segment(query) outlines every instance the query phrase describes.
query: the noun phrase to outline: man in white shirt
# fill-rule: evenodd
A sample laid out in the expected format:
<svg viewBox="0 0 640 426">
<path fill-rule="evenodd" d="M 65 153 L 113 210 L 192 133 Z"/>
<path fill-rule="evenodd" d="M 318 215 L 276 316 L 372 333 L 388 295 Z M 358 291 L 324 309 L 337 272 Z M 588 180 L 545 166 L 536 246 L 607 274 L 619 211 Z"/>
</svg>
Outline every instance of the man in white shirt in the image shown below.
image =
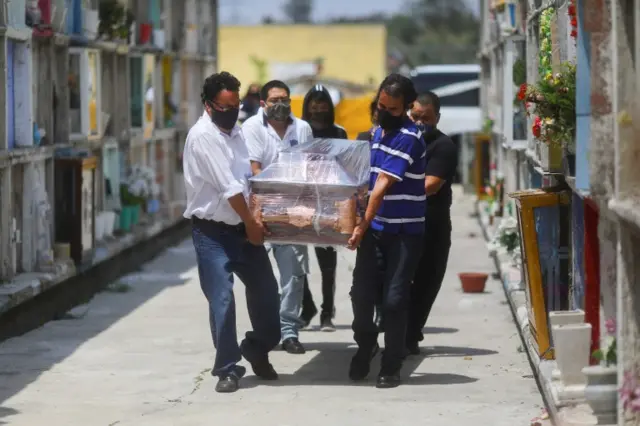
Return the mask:
<svg viewBox="0 0 640 426">
<path fill-rule="evenodd" d="M 311 128 L 308 123 L 293 116 L 291 111 L 290 88 L 284 83 L 276 79 L 265 84 L 261 90 L 261 108 L 256 115 L 248 119 L 242 126 L 242 132 L 247 144 L 252 170 L 254 175 L 275 162 L 281 150 L 289 147 L 311 141 L 313 137 Z M 280 308 L 280 315 L 282 342 L 283 349 L 292 354 L 304 354 L 305 350 L 298 338 L 299 330 L 304 324 L 300 318 L 305 278 L 309 271 L 307 246 L 303 245 L 273 245 L 273 251 L 280 274 L 281 299 Z"/>
<path fill-rule="evenodd" d="M 184 177 L 188 204 L 183 216 L 192 220 L 192 236 L 196 252 L 201 288 L 209 303 L 210 325 L 216 353 L 212 374 L 220 378 L 215 389 L 219 392 L 235 392 L 238 388 L 238 381 L 247 371 L 237 364 L 243 356 L 249 361 L 255 374 L 263 379 L 274 380 L 279 377 L 269 361 L 268 354 L 280 341 L 278 286 L 263 241 L 266 232 L 264 226 L 253 217 L 248 207 L 248 180 L 251 175 L 249 156 L 245 142 L 237 122 L 240 101 L 239 94 L 240 82 L 228 72 L 210 75 L 204 82 L 202 96 L 205 112 L 190 130 L 186 140 L 183 156 Z M 235 304 L 233 290 L 233 276 L 234 272 L 246 286 L 248 310 L 253 328 L 239 346 L 237 342 Z"/>
</svg>

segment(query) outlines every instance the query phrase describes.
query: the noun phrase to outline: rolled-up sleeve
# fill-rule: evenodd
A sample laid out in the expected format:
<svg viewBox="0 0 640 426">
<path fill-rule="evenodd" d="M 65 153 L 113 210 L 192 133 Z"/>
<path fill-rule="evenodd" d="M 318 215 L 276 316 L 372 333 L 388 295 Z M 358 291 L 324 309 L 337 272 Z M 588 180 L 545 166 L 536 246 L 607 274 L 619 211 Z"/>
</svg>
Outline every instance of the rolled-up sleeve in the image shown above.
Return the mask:
<svg viewBox="0 0 640 426">
<path fill-rule="evenodd" d="M 232 162 L 228 153 L 220 144 L 220 142 L 205 134 L 194 137 L 190 142 L 188 146 L 188 152 L 189 156 L 185 160 L 194 173 L 198 174 L 202 179 L 208 182 L 227 199 L 232 197 L 244 191 L 245 185 L 233 175 L 232 168 Z"/>
<path fill-rule="evenodd" d="M 257 128 L 250 123 L 245 123 L 241 128 L 242 134 L 245 140 L 249 155 L 249 160 L 262 163 L 264 160 L 264 143 L 261 139 L 260 134 L 260 129 Z"/>
</svg>

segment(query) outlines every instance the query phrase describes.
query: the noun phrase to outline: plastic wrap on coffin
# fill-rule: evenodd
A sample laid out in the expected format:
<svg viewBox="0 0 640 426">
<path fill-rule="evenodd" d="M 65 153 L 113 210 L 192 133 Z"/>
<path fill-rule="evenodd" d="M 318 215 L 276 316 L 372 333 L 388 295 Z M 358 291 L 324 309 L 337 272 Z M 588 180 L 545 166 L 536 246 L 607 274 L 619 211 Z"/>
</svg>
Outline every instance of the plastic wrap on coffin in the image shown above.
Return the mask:
<svg viewBox="0 0 640 426">
<path fill-rule="evenodd" d="M 270 231 L 269 242 L 290 243 L 328 245 L 345 245 L 362 216 L 368 187 L 369 171 L 369 147 L 367 142 L 326 139 L 317 139 L 309 143 L 287 149 L 280 154 L 277 161 L 268 167 L 261 173 L 251 179 L 251 208 L 255 216 L 264 222 Z"/>
</svg>

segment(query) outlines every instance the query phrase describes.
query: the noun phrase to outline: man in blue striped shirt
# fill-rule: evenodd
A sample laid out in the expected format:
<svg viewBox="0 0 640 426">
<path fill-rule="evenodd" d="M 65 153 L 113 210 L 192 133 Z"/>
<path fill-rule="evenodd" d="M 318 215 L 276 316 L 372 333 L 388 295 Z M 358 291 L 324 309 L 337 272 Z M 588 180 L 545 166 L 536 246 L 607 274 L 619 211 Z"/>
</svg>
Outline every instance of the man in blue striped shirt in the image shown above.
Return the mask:
<svg viewBox="0 0 640 426">
<path fill-rule="evenodd" d="M 373 320 L 375 302 L 381 285 L 383 293 L 383 313 L 385 320 L 385 348 L 376 386 L 380 388 L 391 388 L 400 385 L 400 372 L 405 354 L 408 301 L 411 282 L 420 260 L 424 230 L 426 199 L 424 185 L 426 161 L 425 155 L 426 149 L 421 132 L 407 115 L 417 97 L 413 84 L 409 79 L 398 74 L 391 74 L 381 83 L 377 98 L 377 119 L 379 126 L 374 133 L 371 144 L 371 168 L 369 200 L 363 221 L 357 226 L 349 242 L 349 248 L 358 249 L 351 293 L 354 315 L 353 327 L 354 337 L 359 348 L 351 363 L 349 374 L 352 380 L 363 380 L 368 375 L 371 361 L 379 349 L 377 342 L 378 330 Z"/>
</svg>

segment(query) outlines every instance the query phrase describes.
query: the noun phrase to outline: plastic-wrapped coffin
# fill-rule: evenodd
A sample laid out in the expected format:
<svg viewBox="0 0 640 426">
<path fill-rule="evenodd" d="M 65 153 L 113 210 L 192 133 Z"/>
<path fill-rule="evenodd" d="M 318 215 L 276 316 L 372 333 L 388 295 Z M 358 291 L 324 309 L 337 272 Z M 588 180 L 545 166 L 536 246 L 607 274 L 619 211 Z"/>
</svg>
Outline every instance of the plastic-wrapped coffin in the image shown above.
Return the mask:
<svg viewBox="0 0 640 426">
<path fill-rule="evenodd" d="M 282 151 L 276 161 L 251 179 L 251 208 L 255 216 L 263 221 L 270 231 L 269 242 L 330 245 L 345 245 L 354 228 L 360 221 L 363 213 L 368 186 L 370 154 L 368 142 L 337 139 L 317 139 L 309 143 L 296 146 Z"/>
</svg>

